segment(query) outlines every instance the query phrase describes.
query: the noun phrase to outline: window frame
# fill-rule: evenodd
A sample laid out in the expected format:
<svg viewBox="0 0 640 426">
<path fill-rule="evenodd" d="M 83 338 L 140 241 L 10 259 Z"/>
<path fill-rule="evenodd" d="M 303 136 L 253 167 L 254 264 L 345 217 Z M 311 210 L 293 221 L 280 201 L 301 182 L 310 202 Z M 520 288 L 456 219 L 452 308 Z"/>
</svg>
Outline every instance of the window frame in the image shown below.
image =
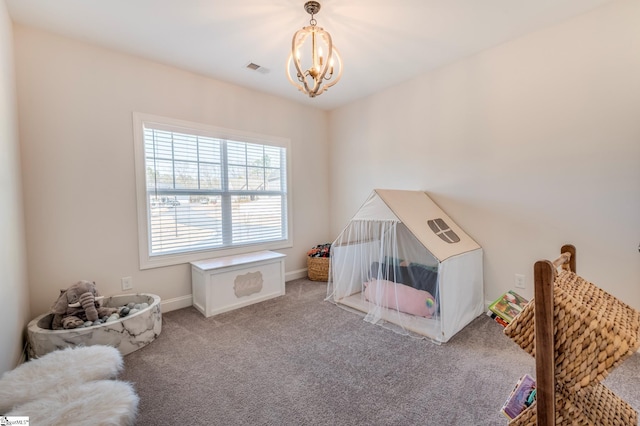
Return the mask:
<svg viewBox="0 0 640 426">
<path fill-rule="evenodd" d="M 187 263 L 194 261 L 257 251 L 289 248 L 293 246 L 292 188 L 291 181 L 292 159 L 290 139 L 230 129 L 138 112 L 133 112 L 133 123 L 137 217 L 138 239 L 139 265 L 141 270 Z M 197 250 L 181 253 L 151 255 L 149 246 L 150 242 L 149 235 L 150 230 L 148 197 L 147 192 L 144 131 L 145 125 L 154 129 L 163 130 L 219 139 L 280 147 L 285 149 L 286 197 L 286 228 L 287 236 L 286 240 L 258 243 L 253 243 L 231 247 Z"/>
</svg>

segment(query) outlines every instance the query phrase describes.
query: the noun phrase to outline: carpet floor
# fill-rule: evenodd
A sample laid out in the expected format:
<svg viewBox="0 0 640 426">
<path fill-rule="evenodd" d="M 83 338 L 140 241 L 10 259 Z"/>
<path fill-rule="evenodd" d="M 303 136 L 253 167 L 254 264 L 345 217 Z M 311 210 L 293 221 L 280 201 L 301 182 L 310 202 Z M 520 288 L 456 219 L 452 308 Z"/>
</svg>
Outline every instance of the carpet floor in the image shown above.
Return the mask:
<svg viewBox="0 0 640 426">
<path fill-rule="evenodd" d="M 125 357 L 125 370 L 119 378 L 133 383 L 141 399 L 136 425 L 459 425 L 463 426 L 506 425 L 508 420 L 500 413 L 501 406 L 519 377 L 526 373 L 534 375 L 535 361 L 502 333 L 502 327 L 485 315 L 481 315 L 445 344 L 437 345 L 427 340 L 411 338 L 363 321 L 361 316 L 324 301 L 327 285 L 302 279 L 288 282 L 284 296 L 206 319 L 192 307 L 163 314 L 163 331 L 153 343 Z M 640 406 L 640 354 L 634 354 L 606 379 L 605 384 L 637 410 Z"/>
</svg>

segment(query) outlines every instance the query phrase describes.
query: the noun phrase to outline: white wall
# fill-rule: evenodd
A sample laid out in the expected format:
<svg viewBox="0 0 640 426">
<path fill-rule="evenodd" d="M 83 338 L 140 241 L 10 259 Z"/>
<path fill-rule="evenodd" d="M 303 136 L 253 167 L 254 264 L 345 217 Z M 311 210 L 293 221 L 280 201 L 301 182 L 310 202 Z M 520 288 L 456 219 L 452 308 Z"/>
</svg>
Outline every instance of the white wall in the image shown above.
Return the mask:
<svg viewBox="0 0 640 426">
<path fill-rule="evenodd" d="M 639 309 L 640 305 L 638 242 L 640 234 L 640 106 L 640 33 L 636 30 L 640 9 L 638 1 L 619 1 L 577 18 L 471 57 L 327 114 L 317 110 L 187 72 L 21 26 L 14 31 L 27 242 L 32 317 L 46 311 L 60 289 L 81 278 L 94 279 L 104 294 L 120 293 L 120 277 L 132 275 L 135 291 L 157 293 L 166 301 L 190 295 L 190 272 L 186 265 L 140 271 L 138 265 L 131 111 L 138 111 L 292 139 L 295 248 L 287 250 L 286 269 L 291 275 L 305 267 L 305 252 L 310 246 L 333 239 L 374 187 L 426 190 L 485 250 L 485 281 L 487 300 L 513 287 L 514 273 L 526 273 L 528 289 L 522 292 L 531 297 L 531 271 L 534 260 L 554 256 L 562 242 L 577 244 L 579 272 Z M 17 328 L 7 339 L 14 343 L 26 309 L 24 282 L 20 211 L 18 202 L 1 206 L 3 238 L 18 250 L 0 257 L 4 269 L 15 278 L 0 284 L 1 297 L 12 300 L 17 313 L 3 312 Z M 3 199 L 20 199 L 11 74 L 2 73 L 2 121 L 2 189 Z M 4 69 L 11 69 L 11 25 L 3 7 L 0 16 L 0 60 Z M 3 333 L 0 361 L 11 365 L 19 352 L 12 344 L 6 347 Z"/>
<path fill-rule="evenodd" d="M 525 296 L 532 297 L 532 264 L 539 259 L 556 257 L 560 246 L 566 242 L 576 244 L 579 273 L 636 308 L 640 308 L 640 144 L 640 1 L 621 1 L 450 65 L 330 113 L 331 165 L 331 231 L 335 236 L 375 187 L 425 190 L 464 229 L 484 247 L 485 299 L 493 299 L 514 285 L 514 273 L 526 274 Z"/>
<path fill-rule="evenodd" d="M 250 132 L 289 138 L 292 144 L 294 235 L 294 248 L 280 251 L 287 254 L 285 270 L 290 273 L 306 268 L 306 251 L 312 246 L 326 241 L 330 233 L 326 211 L 328 203 L 328 116 L 326 112 L 173 68 L 22 26 L 15 25 L 15 42 L 21 141 L 23 152 L 23 171 L 31 306 L 34 316 L 47 311 L 59 291 L 79 279 L 95 280 L 101 294 L 121 294 L 120 277 L 133 276 L 134 291 L 156 293 L 165 301 L 177 300 L 190 303 L 191 285 L 189 264 L 139 271 L 132 120 L 132 110 Z"/>
<path fill-rule="evenodd" d="M 29 318 L 28 290 L 25 259 L 26 259 L 21 187 L 16 98 L 15 89 L 14 59 L 12 25 L 4 0 L 0 0 L 0 201 L 0 298 L 2 305 L 0 312 L 0 322 L 2 329 L 0 336 L 0 375 L 5 371 L 13 368 L 20 360 L 23 344 L 23 331 Z"/>
</svg>

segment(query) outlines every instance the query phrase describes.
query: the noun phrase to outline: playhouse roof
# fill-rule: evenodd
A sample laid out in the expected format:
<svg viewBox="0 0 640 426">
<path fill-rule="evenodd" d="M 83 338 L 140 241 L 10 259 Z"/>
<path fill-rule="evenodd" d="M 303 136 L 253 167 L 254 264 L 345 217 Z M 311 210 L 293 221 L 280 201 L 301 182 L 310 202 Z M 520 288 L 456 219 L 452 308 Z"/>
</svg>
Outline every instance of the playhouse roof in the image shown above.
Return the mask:
<svg viewBox="0 0 640 426">
<path fill-rule="evenodd" d="M 397 190 L 375 189 L 367 200 L 353 217 L 351 221 L 370 220 L 397 221 L 403 223 L 409 230 L 429 251 L 435 257 L 441 262 L 451 257 L 482 248 L 455 223 L 425 192 L 419 191 Z"/>
</svg>

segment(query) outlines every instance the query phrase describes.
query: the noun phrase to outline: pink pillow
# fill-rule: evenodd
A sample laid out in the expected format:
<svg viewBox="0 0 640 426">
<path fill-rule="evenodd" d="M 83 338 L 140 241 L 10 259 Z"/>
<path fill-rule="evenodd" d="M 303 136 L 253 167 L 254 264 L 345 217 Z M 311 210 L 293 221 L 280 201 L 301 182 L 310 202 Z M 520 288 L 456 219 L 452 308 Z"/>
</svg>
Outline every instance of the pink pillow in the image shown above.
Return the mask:
<svg viewBox="0 0 640 426">
<path fill-rule="evenodd" d="M 409 286 L 385 280 L 374 279 L 363 284 L 366 286 L 364 293 L 367 300 L 377 305 L 387 308 L 396 309 L 402 312 L 414 315 L 428 318 L 433 316 L 437 310 L 437 303 L 432 295 L 428 292 L 423 290 L 419 290 Z"/>
</svg>

